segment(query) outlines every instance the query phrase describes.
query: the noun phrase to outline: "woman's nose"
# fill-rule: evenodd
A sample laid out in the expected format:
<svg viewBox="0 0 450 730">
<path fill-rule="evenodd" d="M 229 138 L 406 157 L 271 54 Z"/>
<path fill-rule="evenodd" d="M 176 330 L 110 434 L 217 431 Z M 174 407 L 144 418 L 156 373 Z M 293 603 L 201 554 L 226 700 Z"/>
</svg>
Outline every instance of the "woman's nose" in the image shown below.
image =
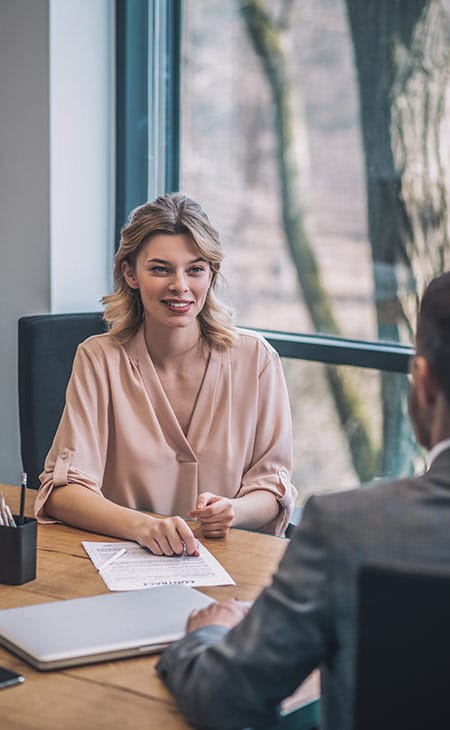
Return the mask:
<svg viewBox="0 0 450 730">
<path fill-rule="evenodd" d="M 187 281 L 186 276 L 184 272 L 175 272 L 169 284 L 169 289 L 174 292 L 181 293 L 186 292 L 189 288 Z"/>
</svg>

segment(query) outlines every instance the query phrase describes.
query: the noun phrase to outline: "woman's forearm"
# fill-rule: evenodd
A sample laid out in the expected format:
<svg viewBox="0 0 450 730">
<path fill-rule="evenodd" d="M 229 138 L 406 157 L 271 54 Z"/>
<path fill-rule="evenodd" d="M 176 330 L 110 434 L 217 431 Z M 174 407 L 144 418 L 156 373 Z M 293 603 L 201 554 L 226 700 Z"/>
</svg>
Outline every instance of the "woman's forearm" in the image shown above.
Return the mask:
<svg viewBox="0 0 450 730">
<path fill-rule="evenodd" d="M 274 494 L 266 490 L 255 490 L 241 497 L 232 500 L 234 512 L 233 527 L 240 527 L 250 529 L 257 529 L 275 520 L 280 511 L 280 505 Z"/>
<path fill-rule="evenodd" d="M 181 517 L 175 516 L 160 519 L 140 511 L 118 505 L 78 484 L 71 484 L 54 489 L 47 501 L 46 509 L 49 516 L 78 528 L 137 542 L 157 555 L 166 555 L 181 554 L 185 549 L 188 555 L 198 555 L 198 546 L 197 541 L 191 529 Z"/>
<path fill-rule="evenodd" d="M 77 484 L 70 484 L 66 486 L 55 488 L 48 498 L 46 505 L 46 511 L 48 515 L 58 520 L 82 529 L 129 540 L 136 540 L 144 522 L 150 519 L 156 519 L 135 510 L 118 505 L 100 495 Z"/>
</svg>

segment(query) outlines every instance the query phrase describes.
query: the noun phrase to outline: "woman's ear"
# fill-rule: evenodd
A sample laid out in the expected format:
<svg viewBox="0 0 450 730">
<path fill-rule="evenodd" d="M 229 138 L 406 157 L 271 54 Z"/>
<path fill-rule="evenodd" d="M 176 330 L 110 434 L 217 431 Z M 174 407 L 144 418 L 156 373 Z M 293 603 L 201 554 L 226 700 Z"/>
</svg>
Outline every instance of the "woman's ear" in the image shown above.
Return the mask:
<svg viewBox="0 0 450 730">
<path fill-rule="evenodd" d="M 126 282 L 130 288 L 137 289 L 139 288 L 139 286 L 133 269 L 127 261 L 122 262 L 122 272 L 124 276 Z"/>
<path fill-rule="evenodd" d="M 214 268 L 214 265 L 210 264 L 209 288 L 211 288 L 213 285 L 218 275 L 219 271 L 218 269 Z"/>
</svg>

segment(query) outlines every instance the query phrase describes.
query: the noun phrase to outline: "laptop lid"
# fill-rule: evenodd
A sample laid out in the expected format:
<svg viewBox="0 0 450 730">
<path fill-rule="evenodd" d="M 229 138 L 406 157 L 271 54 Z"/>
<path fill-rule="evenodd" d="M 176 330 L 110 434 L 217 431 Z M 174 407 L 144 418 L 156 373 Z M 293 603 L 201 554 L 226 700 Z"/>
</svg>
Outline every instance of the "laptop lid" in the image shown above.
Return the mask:
<svg viewBox="0 0 450 730">
<path fill-rule="evenodd" d="M 170 643 L 183 636 L 187 617 L 192 610 L 204 607 L 213 601 L 210 597 L 184 585 L 174 585 L 134 591 L 120 592 L 0 610 L 0 644 L 19 656 L 41 671 L 159 652 Z"/>
</svg>

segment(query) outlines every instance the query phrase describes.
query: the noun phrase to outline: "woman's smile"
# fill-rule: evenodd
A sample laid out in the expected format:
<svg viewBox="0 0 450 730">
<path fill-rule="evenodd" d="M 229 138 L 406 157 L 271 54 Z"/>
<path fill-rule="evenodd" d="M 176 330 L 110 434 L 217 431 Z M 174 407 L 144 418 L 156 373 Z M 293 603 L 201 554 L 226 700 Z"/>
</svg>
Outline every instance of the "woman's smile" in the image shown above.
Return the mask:
<svg viewBox="0 0 450 730">
<path fill-rule="evenodd" d="M 184 314 L 189 312 L 193 305 L 193 301 L 186 300 L 166 299 L 161 300 L 165 306 L 172 312 L 176 314 Z"/>
</svg>

